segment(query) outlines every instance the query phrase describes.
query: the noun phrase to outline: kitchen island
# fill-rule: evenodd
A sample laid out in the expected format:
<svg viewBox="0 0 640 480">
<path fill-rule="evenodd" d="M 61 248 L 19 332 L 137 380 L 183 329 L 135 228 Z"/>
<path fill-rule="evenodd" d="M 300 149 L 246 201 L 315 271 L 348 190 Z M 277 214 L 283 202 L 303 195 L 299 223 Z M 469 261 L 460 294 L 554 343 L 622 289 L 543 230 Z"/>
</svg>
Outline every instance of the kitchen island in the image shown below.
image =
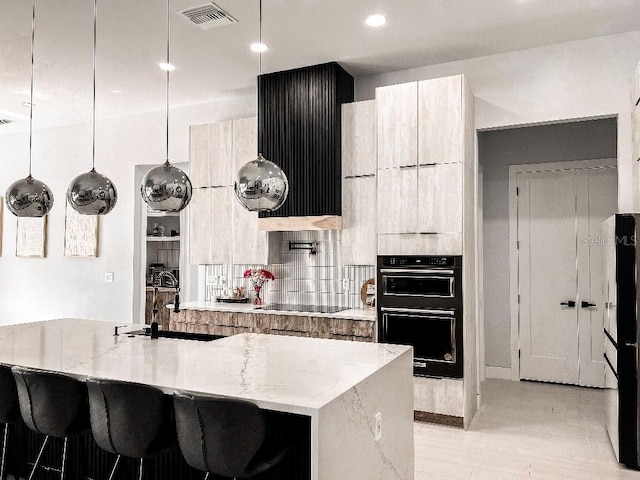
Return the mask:
<svg viewBox="0 0 640 480">
<path fill-rule="evenodd" d="M 309 473 L 290 480 L 317 479 L 327 480 L 354 479 L 413 479 L 413 392 L 412 375 L 413 353 L 411 347 L 258 334 L 241 334 L 210 342 L 170 339 L 151 340 L 147 337 L 123 333 L 113 336 L 115 323 L 73 319 L 61 319 L 49 321 L 0 327 L 0 363 L 39 368 L 69 374 L 81 379 L 92 376 L 154 385 L 169 394 L 177 390 L 249 400 L 266 410 L 307 419 L 310 450 Z"/>
</svg>

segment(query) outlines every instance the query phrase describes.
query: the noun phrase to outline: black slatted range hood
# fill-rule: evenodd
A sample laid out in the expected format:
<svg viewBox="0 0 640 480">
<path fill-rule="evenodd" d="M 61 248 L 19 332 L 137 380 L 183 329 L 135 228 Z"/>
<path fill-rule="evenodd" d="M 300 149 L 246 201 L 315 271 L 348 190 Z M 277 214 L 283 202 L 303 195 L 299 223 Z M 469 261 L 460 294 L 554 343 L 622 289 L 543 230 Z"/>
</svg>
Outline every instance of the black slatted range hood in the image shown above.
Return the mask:
<svg viewBox="0 0 640 480">
<path fill-rule="evenodd" d="M 258 146 L 265 158 L 281 166 L 288 178 L 290 187 L 288 198 L 283 206 L 275 212 L 260 213 L 259 230 L 285 230 L 340 229 L 341 223 L 341 104 L 354 102 L 354 78 L 336 63 L 330 63 L 263 75 L 259 76 Z"/>
</svg>

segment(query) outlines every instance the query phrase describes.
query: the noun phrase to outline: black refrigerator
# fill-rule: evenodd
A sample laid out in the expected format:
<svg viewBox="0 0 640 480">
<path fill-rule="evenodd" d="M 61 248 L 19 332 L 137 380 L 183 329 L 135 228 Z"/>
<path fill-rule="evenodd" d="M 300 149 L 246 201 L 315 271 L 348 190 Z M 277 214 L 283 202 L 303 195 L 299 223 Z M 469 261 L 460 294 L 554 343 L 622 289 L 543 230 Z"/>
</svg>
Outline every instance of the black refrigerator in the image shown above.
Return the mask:
<svg viewBox="0 0 640 480">
<path fill-rule="evenodd" d="M 617 214 L 604 221 L 602 240 L 605 283 L 603 287 L 605 347 L 606 428 L 618 461 L 629 468 L 638 469 L 639 440 L 638 429 L 639 425 L 638 396 L 638 349 L 637 308 L 639 304 L 638 271 L 640 249 L 636 248 L 637 231 L 640 224 L 640 214 Z"/>
</svg>

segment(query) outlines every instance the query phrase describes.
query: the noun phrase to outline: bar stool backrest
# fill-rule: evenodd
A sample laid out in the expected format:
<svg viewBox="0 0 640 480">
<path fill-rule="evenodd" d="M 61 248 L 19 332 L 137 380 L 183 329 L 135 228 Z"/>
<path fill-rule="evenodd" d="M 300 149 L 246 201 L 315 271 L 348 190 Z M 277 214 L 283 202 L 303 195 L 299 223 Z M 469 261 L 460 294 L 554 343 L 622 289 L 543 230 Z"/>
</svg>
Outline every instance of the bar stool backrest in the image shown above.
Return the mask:
<svg viewBox="0 0 640 480">
<path fill-rule="evenodd" d="M 100 448 L 116 454 L 134 458 L 148 458 L 176 443 L 175 423 L 173 413 L 172 399 L 157 388 L 141 384 L 93 378 L 89 378 L 86 383 L 88 388 L 91 416 L 91 428 L 96 442 Z"/>
<path fill-rule="evenodd" d="M 20 412 L 18 402 L 18 394 L 15 380 L 11 371 L 11 367 L 0 363 L 0 423 L 14 423 L 20 420 Z"/>
<path fill-rule="evenodd" d="M 86 387 L 84 383 L 68 376 L 46 371 L 22 367 L 13 367 L 12 370 L 17 386 L 20 410 L 23 419 L 29 428 L 43 434 L 61 438 L 79 435 L 89 430 L 89 411 Z"/>
<path fill-rule="evenodd" d="M 254 404 L 246 401 L 195 396 L 183 393 L 174 393 L 174 402 L 179 445 L 186 461 L 193 467 L 200 470 L 228 477 L 241 477 L 264 442 L 266 434 L 266 424 L 262 411 Z"/>
</svg>

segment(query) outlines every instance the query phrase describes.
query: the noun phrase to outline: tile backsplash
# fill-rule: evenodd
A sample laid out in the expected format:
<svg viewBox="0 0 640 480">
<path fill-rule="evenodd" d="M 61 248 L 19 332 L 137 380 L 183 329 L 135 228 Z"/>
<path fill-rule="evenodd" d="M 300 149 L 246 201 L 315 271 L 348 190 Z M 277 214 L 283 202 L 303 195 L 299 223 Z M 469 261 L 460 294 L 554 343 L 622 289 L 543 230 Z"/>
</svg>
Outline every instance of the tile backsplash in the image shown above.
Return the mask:
<svg viewBox="0 0 640 480">
<path fill-rule="evenodd" d="M 269 232 L 273 237 L 269 244 L 279 246 L 276 252 L 270 252 L 270 265 L 208 265 L 205 269 L 205 300 L 212 300 L 223 294 L 224 289 L 240 286 L 245 288 L 249 296 L 253 299 L 253 291 L 249 280 L 243 277 L 244 271 L 250 268 L 265 268 L 273 273 L 276 279 L 265 283 L 260 294 L 265 303 L 277 303 L 300 304 L 361 308 L 360 289 L 365 281 L 375 277 L 375 266 L 343 266 L 340 261 L 341 231 L 302 231 L 300 232 Z M 290 242 L 312 243 L 318 251 L 313 255 L 307 250 L 290 250 Z"/>
</svg>

